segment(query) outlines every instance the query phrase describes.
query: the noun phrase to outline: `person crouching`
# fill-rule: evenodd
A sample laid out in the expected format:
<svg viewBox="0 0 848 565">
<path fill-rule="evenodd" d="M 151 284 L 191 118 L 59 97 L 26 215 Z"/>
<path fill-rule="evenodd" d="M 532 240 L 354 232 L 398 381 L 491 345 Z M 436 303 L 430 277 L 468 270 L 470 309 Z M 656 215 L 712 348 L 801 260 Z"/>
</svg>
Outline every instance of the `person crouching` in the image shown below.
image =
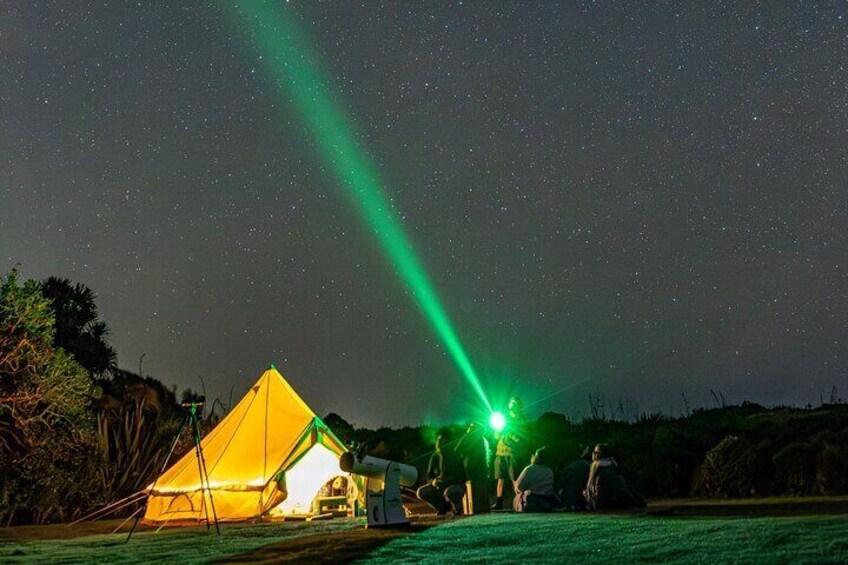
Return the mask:
<svg viewBox="0 0 848 565">
<path fill-rule="evenodd" d="M 457 515 L 462 514 L 462 502 L 465 491 L 464 485 L 465 479 L 462 464 L 454 448 L 449 445 L 450 439 L 448 430 L 442 430 L 437 435 L 434 452 L 429 461 L 427 475 L 429 483 L 420 487 L 417 492 L 418 498 L 433 507 L 440 516 L 452 512 Z"/>
<path fill-rule="evenodd" d="M 543 463 L 544 448 L 540 448 L 531 456 L 530 465 L 525 467 L 514 484 L 516 495 L 513 502 L 514 510 L 518 512 L 549 512 L 559 507 L 559 501 L 554 492 L 554 474 L 551 468 Z"/>
</svg>

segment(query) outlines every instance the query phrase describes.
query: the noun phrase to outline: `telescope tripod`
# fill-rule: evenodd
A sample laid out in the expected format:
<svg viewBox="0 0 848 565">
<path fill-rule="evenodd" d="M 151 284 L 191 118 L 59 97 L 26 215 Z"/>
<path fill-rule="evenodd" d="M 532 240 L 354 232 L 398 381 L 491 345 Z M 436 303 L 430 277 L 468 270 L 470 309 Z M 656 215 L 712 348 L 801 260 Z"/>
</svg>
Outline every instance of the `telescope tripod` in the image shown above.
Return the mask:
<svg viewBox="0 0 848 565">
<path fill-rule="evenodd" d="M 145 496 L 143 505 L 134 522 L 125 542 L 129 542 L 141 518 L 145 514 L 150 498 L 154 491 L 157 482 L 167 468 L 170 459 L 184 431 L 188 427 L 193 436 L 195 455 L 197 461 L 201 488 L 201 502 L 205 514 L 207 531 L 211 531 L 209 516 L 209 507 L 211 507 L 218 538 L 221 539 L 221 534 L 202 446 L 198 410 L 204 404 L 193 402 L 181 405 L 190 409 L 176 435 L 159 473 Z M 206 495 L 208 491 L 209 505 L 206 504 Z"/>
</svg>

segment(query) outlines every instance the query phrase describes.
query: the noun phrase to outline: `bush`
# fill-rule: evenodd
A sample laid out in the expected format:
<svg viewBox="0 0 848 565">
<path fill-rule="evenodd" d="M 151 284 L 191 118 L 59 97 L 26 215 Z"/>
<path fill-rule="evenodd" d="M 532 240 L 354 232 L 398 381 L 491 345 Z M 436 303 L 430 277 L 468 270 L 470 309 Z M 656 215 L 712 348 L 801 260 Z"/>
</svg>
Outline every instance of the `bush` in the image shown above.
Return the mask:
<svg viewBox="0 0 848 565">
<path fill-rule="evenodd" d="M 844 444 L 826 444 L 821 454 L 817 469 L 816 478 L 816 485 L 821 492 L 828 494 L 835 494 L 848 493 L 848 446 Z"/>
<path fill-rule="evenodd" d="M 778 486 L 787 494 L 812 494 L 815 485 L 814 476 L 815 478 L 817 449 L 813 444 L 797 442 L 783 446 L 773 457 L 774 473 Z"/>
<path fill-rule="evenodd" d="M 743 438 L 736 436 L 727 436 L 706 454 L 704 461 L 695 474 L 692 491 L 695 495 L 715 497 L 746 497 L 752 494 L 752 474 L 751 461 L 752 445 Z"/>
<path fill-rule="evenodd" d="M 67 352 L 52 347 L 54 329 L 51 303 L 41 294 L 41 285 L 33 280 L 20 285 L 13 270 L 2 282 L 0 289 L 0 498 L 4 503 L 0 508 L 0 522 L 7 524 L 25 522 L 44 523 L 52 520 L 74 518 L 96 497 L 96 451 L 92 405 L 101 392 L 87 372 Z"/>
</svg>

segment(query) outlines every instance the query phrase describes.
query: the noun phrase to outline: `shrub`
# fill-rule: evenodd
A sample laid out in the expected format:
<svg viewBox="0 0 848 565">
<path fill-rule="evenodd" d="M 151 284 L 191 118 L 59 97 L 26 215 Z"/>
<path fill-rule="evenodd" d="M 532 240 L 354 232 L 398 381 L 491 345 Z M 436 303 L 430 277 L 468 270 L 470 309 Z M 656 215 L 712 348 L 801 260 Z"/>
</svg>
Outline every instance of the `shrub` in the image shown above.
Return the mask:
<svg viewBox="0 0 848 565">
<path fill-rule="evenodd" d="M 54 329 L 51 303 L 41 294 L 41 285 L 33 280 L 19 285 L 16 272 L 12 271 L 0 284 L 0 498 L 5 502 L 0 508 L 0 522 L 8 524 L 21 521 L 38 523 L 74 517 L 87 506 L 96 493 L 94 425 L 91 405 L 100 393 L 89 374 L 66 352 L 52 346 Z"/>
<path fill-rule="evenodd" d="M 830 494 L 848 493 L 848 447 L 844 444 L 832 444 L 826 443 L 819 460 L 816 475 L 816 484 L 819 490 L 825 493 Z"/>
</svg>

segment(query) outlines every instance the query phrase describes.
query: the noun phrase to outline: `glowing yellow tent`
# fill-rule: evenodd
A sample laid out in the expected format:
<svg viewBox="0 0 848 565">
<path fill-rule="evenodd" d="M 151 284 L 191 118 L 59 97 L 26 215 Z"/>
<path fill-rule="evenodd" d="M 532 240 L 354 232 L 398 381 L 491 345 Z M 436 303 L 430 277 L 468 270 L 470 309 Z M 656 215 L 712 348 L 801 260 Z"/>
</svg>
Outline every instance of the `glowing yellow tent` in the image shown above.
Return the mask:
<svg viewBox="0 0 848 565">
<path fill-rule="evenodd" d="M 218 521 L 238 521 L 269 515 L 310 513 L 312 500 L 326 482 L 342 474 L 338 463 L 339 457 L 345 450 L 344 446 L 305 403 L 272 365 L 234 408 L 201 442 L 209 482 L 202 493 L 200 474 L 196 451 L 192 449 L 153 483 L 144 518 L 147 523 L 195 523 L 206 520 L 207 511 L 211 522 L 213 514 L 209 501 L 211 491 Z"/>
</svg>

